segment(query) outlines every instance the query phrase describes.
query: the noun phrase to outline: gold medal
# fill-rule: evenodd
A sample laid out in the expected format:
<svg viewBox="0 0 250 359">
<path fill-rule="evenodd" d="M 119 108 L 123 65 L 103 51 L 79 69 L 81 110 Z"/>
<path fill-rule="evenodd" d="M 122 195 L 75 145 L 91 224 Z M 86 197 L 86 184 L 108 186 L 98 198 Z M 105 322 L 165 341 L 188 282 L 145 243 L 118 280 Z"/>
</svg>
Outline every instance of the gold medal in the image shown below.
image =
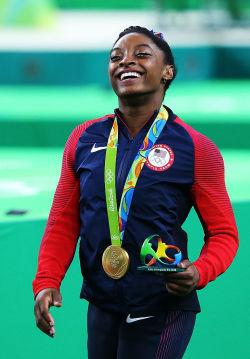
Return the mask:
<svg viewBox="0 0 250 359">
<path fill-rule="evenodd" d="M 111 246 L 107 247 L 103 254 L 102 258 L 102 262 L 103 268 L 106 274 L 112 278 L 115 279 L 119 279 L 123 277 L 126 273 L 128 269 L 129 265 L 129 256 L 127 252 L 121 247 L 117 245 L 109 245 Z"/>
</svg>

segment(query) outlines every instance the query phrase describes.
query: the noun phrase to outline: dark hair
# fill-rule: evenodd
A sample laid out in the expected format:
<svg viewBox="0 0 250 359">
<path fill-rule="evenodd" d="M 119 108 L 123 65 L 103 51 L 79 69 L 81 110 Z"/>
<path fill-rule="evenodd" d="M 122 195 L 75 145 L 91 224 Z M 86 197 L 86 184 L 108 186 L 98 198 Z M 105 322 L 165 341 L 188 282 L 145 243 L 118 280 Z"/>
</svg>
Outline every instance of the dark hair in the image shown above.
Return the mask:
<svg viewBox="0 0 250 359">
<path fill-rule="evenodd" d="M 165 92 L 167 90 L 177 74 L 177 70 L 172 52 L 169 45 L 168 44 L 164 39 L 156 35 L 145 27 L 135 26 L 130 26 L 121 32 L 118 37 L 114 44 L 115 45 L 118 40 L 124 36 L 131 33 L 140 33 L 145 35 L 149 37 L 155 44 L 159 49 L 163 51 L 165 58 L 165 62 L 169 65 L 173 65 L 174 69 L 173 74 L 173 78 L 169 80 L 166 80 L 165 87 Z"/>
</svg>

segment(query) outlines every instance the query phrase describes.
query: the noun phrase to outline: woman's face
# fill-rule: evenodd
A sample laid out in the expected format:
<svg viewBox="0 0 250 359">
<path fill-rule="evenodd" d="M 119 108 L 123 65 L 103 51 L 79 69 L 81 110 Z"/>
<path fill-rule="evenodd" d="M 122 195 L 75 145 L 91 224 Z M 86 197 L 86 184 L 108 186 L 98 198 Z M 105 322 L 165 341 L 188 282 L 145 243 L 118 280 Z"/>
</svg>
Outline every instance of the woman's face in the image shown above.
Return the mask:
<svg viewBox="0 0 250 359">
<path fill-rule="evenodd" d="M 157 93 L 163 98 L 164 92 L 164 85 L 162 81 L 163 78 L 172 78 L 173 74 L 173 66 L 168 65 L 165 63 L 164 54 L 162 50 L 158 48 L 150 38 L 143 34 L 136 33 L 132 33 L 124 36 L 116 43 L 110 53 L 109 70 L 110 83 L 117 96 L 121 97 L 129 95 Z"/>
</svg>

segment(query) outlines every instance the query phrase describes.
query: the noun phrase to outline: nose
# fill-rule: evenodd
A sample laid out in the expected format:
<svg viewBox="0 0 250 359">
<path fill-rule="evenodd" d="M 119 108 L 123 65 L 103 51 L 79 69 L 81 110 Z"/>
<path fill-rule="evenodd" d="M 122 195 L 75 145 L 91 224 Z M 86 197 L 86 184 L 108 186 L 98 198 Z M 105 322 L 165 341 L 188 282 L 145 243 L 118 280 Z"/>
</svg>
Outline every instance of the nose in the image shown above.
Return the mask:
<svg viewBox="0 0 250 359">
<path fill-rule="evenodd" d="M 131 54 L 127 54 L 129 53 L 125 54 L 121 61 L 120 60 L 120 64 L 118 65 L 126 67 L 130 65 L 134 65 L 135 63 L 135 59 L 133 55 Z"/>
</svg>

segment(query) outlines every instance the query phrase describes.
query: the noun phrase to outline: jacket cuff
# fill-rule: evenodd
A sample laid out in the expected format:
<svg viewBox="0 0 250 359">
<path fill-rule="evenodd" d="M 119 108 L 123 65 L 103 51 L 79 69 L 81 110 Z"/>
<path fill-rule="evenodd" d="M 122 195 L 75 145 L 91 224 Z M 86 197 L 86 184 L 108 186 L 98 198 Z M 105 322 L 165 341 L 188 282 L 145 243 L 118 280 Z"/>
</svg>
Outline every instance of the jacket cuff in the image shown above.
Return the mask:
<svg viewBox="0 0 250 359">
<path fill-rule="evenodd" d="M 60 285 L 57 281 L 50 278 L 42 278 L 40 279 L 35 279 L 32 284 L 33 284 L 33 288 L 34 298 L 35 299 L 38 293 L 42 290 L 48 288 L 54 288 L 60 291 Z"/>
<path fill-rule="evenodd" d="M 197 285 L 196 289 L 199 290 L 203 288 L 208 284 L 209 280 L 207 278 L 208 276 L 206 274 L 205 266 L 198 262 L 198 260 L 194 262 L 193 263 L 198 271 L 199 273 L 199 281 Z"/>
</svg>

